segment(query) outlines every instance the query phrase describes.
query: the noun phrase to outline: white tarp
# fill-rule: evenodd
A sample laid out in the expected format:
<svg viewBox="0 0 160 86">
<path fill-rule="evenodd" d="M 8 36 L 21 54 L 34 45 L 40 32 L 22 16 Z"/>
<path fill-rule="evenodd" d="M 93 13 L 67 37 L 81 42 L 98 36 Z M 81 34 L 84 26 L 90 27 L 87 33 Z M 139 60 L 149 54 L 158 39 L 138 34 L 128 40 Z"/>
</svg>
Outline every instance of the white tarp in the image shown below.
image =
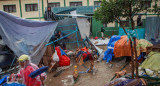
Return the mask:
<svg viewBox="0 0 160 86">
<path fill-rule="evenodd" d="M 86 36 L 89 37 L 90 31 L 90 24 L 88 20 L 86 19 L 88 18 L 76 18 L 77 22 L 81 35 L 82 38 L 84 39 Z"/>
</svg>

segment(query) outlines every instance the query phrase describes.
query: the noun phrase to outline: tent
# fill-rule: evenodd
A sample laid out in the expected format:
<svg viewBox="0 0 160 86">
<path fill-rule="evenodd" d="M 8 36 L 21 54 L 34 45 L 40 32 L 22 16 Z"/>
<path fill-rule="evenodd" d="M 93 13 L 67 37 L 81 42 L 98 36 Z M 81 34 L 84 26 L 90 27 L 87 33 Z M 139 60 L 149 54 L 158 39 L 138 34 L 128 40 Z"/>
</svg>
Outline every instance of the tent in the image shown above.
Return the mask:
<svg viewBox="0 0 160 86">
<path fill-rule="evenodd" d="M 60 41 L 64 43 L 68 46 L 68 49 L 75 49 L 79 47 L 83 47 L 83 41 L 81 37 L 85 37 L 85 35 L 89 36 L 90 29 L 90 25 L 87 19 L 85 18 L 67 18 L 63 20 L 57 21 L 59 22 L 49 21 L 34 21 L 20 18 L 7 13 L 2 11 L 0 11 L 0 34 L 5 44 L 18 56 L 19 56 L 23 54 L 27 54 L 27 55 L 31 56 L 31 61 L 36 64 L 37 64 L 41 61 L 40 60 L 44 54 L 47 45 L 46 45 L 54 34 L 58 31 L 61 30 L 64 34 L 64 36 L 63 37 L 48 44 L 52 44 L 56 41 Z M 69 37 L 69 39 L 66 39 L 64 38 Z"/>
<path fill-rule="evenodd" d="M 79 47 L 84 47 L 83 40 L 83 38 L 84 40 L 86 36 L 89 36 L 90 29 L 90 25 L 87 19 L 85 18 L 67 18 L 59 21 L 56 29 L 54 33 L 54 35 L 58 33 L 60 30 L 62 34 L 62 37 L 58 38 L 60 39 L 54 40 L 53 40 L 55 36 L 53 36 L 51 42 L 46 45 L 47 46 L 51 44 L 55 45 L 55 42 L 61 43 L 65 43 L 66 47 L 67 50 L 71 50 L 75 49 Z"/>
<path fill-rule="evenodd" d="M 45 44 L 48 43 L 52 35 L 55 30 L 58 23 L 59 22 L 49 21 L 35 21 L 23 19 L 12 15 L 2 11 L 0 11 L 0 34 L 5 44 L 18 56 L 23 55 L 21 54 L 26 54 L 31 56 L 31 61 L 36 64 L 38 64 L 46 49 Z"/>
</svg>

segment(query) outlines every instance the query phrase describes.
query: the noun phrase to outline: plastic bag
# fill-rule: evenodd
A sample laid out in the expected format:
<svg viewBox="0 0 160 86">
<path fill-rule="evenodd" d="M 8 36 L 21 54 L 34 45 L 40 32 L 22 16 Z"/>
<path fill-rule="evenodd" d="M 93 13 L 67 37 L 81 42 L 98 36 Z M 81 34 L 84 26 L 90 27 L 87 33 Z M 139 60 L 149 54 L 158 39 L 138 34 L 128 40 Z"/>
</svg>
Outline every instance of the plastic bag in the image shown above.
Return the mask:
<svg viewBox="0 0 160 86">
<path fill-rule="evenodd" d="M 57 62 L 59 62 L 59 56 L 57 55 L 57 51 L 55 49 L 55 52 L 53 56 L 53 60 Z"/>
<path fill-rule="evenodd" d="M 61 56 L 59 63 L 59 66 L 66 66 L 70 65 L 70 58 L 65 55 Z"/>
</svg>

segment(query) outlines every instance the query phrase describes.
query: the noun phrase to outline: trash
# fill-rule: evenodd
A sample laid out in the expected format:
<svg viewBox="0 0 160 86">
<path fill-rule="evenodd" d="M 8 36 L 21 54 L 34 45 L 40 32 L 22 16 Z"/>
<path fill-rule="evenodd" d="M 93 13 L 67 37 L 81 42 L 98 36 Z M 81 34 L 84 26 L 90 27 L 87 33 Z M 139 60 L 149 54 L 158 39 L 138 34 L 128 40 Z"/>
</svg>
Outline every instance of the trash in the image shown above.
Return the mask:
<svg viewBox="0 0 160 86">
<path fill-rule="evenodd" d="M 70 68 L 72 65 L 71 63 L 69 66 L 58 67 L 56 71 L 59 72 L 57 71 L 61 71 L 61 70 Z"/>
<path fill-rule="evenodd" d="M 77 66 L 74 66 L 73 78 L 75 83 L 77 82 L 79 74 L 77 68 Z"/>
<path fill-rule="evenodd" d="M 106 39 L 102 40 L 104 39 L 91 39 L 91 42 L 96 45 L 107 45 L 109 43 L 109 39 L 107 37 Z"/>
<path fill-rule="evenodd" d="M 100 52 L 100 56 L 99 56 L 97 61 L 100 62 L 101 62 L 104 56 L 104 52 L 103 50 L 101 54 Z"/>
<path fill-rule="evenodd" d="M 97 35 L 95 38 L 96 39 L 98 39 Z"/>
<path fill-rule="evenodd" d="M 61 80 L 63 82 L 63 86 L 73 86 L 74 82 L 73 75 L 69 75 L 65 78 L 67 79 Z"/>
<path fill-rule="evenodd" d="M 58 67 L 56 71 L 57 73 L 53 75 L 53 77 L 57 77 L 58 76 L 64 71 L 72 66 L 72 64 L 71 64 L 68 66 Z"/>
<path fill-rule="evenodd" d="M 145 69 L 145 70 L 148 76 L 149 74 L 151 77 L 154 73 L 155 72 L 149 69 Z"/>
<path fill-rule="evenodd" d="M 63 69 L 59 71 L 55 74 L 54 75 L 53 77 L 56 77 L 62 73 L 65 69 Z"/>
<path fill-rule="evenodd" d="M 121 70 L 123 71 L 117 72 L 115 73 L 117 78 L 119 78 L 124 75 L 128 73 L 127 72 L 126 70 Z"/>
<path fill-rule="evenodd" d="M 70 51 L 66 53 L 68 54 L 66 55 L 70 56 L 75 55 L 75 52 L 71 51 Z"/>
</svg>

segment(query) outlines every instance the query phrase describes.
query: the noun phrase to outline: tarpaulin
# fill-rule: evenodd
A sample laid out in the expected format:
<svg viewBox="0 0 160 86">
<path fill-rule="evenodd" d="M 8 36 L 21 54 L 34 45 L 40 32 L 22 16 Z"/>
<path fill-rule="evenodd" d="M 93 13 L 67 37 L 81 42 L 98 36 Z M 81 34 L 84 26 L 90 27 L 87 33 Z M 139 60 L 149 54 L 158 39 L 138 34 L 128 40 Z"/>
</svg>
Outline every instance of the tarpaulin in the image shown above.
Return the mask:
<svg viewBox="0 0 160 86">
<path fill-rule="evenodd" d="M 137 51 L 144 52 L 146 52 L 148 50 L 145 48 L 153 46 L 153 44 L 147 40 L 143 39 L 140 39 L 138 42 L 137 47 L 136 45 Z"/>
<path fill-rule="evenodd" d="M 145 31 L 145 39 L 150 40 L 153 38 L 158 41 L 159 39 L 160 41 L 160 17 L 158 16 L 154 16 L 150 17 L 146 17 L 146 21 L 145 28 L 146 26 Z"/>
<path fill-rule="evenodd" d="M 131 56 L 131 52 L 130 41 L 127 42 L 128 37 L 126 36 L 121 36 L 121 39 L 116 42 L 114 48 L 114 56 L 115 58 L 123 56 Z M 139 54 L 141 53 L 137 53 L 137 56 L 141 55 Z M 138 40 L 136 40 L 136 45 L 138 42 Z M 134 49 L 134 46 L 133 47 Z"/>
<path fill-rule="evenodd" d="M 148 54 L 148 55 L 146 60 L 142 63 L 141 67 L 144 69 L 151 69 L 152 71 L 156 71 L 156 72 L 160 71 L 160 65 L 159 67 L 160 63 L 159 60 L 160 62 L 160 52 L 152 51 Z"/>
<path fill-rule="evenodd" d="M 116 79 L 112 81 L 105 85 L 106 86 L 142 86 L 142 81 L 139 79 L 131 79 L 123 78 L 120 78 Z"/>
<path fill-rule="evenodd" d="M 55 49 L 57 52 L 57 54 L 59 58 L 59 66 L 69 66 L 70 64 L 70 58 L 65 55 L 60 54 L 62 53 L 59 47 L 55 47 Z"/>
<path fill-rule="evenodd" d="M 20 18 L 7 13 L 2 11 L 0 11 L 0 34 L 5 44 L 18 56 L 23 55 L 21 54 L 26 54 L 31 56 L 31 61 L 36 64 L 38 64 L 45 51 L 46 47 L 44 46 L 50 39 L 53 33 L 54 32 L 57 25 L 57 22 L 49 21 L 35 21 L 23 19 Z"/>
<path fill-rule="evenodd" d="M 113 35 L 109 41 L 107 48 L 107 51 L 104 52 L 104 56 L 103 60 L 107 60 L 105 61 L 110 62 L 112 59 L 114 55 L 113 53 L 115 44 L 119 39 L 120 41 L 121 36 Z"/>
<path fill-rule="evenodd" d="M 138 61 L 141 57 L 145 57 L 145 54 L 147 50 L 147 47 L 149 47 L 153 46 L 153 44 L 147 40 L 143 39 L 139 39 L 141 40 L 138 40 L 138 44 L 137 44 L 136 48 L 138 55 L 141 54 L 138 58 Z"/>
</svg>

